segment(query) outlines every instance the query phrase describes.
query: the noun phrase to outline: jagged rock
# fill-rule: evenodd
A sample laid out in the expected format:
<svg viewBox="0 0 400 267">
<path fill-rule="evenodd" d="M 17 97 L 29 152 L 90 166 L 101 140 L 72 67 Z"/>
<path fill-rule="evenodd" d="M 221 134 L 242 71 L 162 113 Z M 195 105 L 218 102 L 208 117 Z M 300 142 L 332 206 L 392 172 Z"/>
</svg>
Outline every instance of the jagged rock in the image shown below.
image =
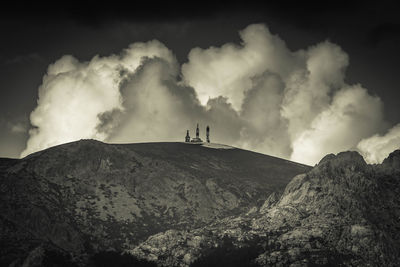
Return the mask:
<svg viewBox="0 0 400 267">
<path fill-rule="evenodd" d="M 395 170 L 400 171 L 400 150 L 395 150 L 394 152 L 390 153 L 388 157 L 382 162 L 382 166 L 383 166 L 386 168 L 390 168 Z"/>
<path fill-rule="evenodd" d="M 330 155 L 323 160 L 309 173 L 295 177 L 287 186 L 279 202 L 266 213 L 271 224 L 269 228 L 276 229 L 287 227 L 285 233 L 280 235 L 276 242 L 280 242 L 289 250 L 304 247 L 308 242 L 311 248 L 317 248 L 322 255 L 321 250 L 329 252 L 343 258 L 341 263 L 349 264 L 356 261 L 357 265 L 388 266 L 394 266 L 399 254 L 398 228 L 400 224 L 396 219 L 400 211 L 399 201 L 392 193 L 399 191 L 399 182 L 393 190 L 388 191 L 377 171 L 367 164 L 357 152 L 344 152 L 334 156 Z M 393 205 L 390 212 L 382 210 L 389 203 Z M 332 258 L 328 257 L 321 262 L 332 262 Z M 377 236 L 388 238 L 384 241 Z M 384 223 L 378 219 L 386 218 Z"/>
<path fill-rule="evenodd" d="M 264 213 L 274 204 L 279 200 L 278 193 L 276 192 L 272 192 L 261 207 L 260 209 L 260 213 Z"/>
<path fill-rule="evenodd" d="M 357 152 L 346 152 L 328 156 L 309 172 L 295 177 L 287 186 L 279 200 L 270 206 L 268 199 L 258 213 L 248 213 L 239 217 L 220 220 L 211 225 L 191 231 L 199 235 L 209 233 L 208 241 L 202 246 L 202 250 L 186 250 L 191 259 L 205 257 L 204 252 L 221 243 L 222 236 L 228 236 L 233 239 L 233 243 L 239 248 L 250 242 L 256 247 L 261 247 L 263 251 L 252 260 L 262 266 L 306 266 L 313 265 L 376 266 L 397 266 L 400 253 L 400 204 L 398 197 L 400 190 L 400 180 L 395 169 L 391 167 L 392 172 L 382 174 L 380 165 L 368 166 Z M 186 262 L 168 253 L 163 255 L 163 259 L 168 259 L 168 264 L 159 259 L 158 264 L 166 266 L 189 266 Z M 183 241 L 169 245 L 181 248 L 186 247 Z M 389 159 L 390 165 L 393 158 L 392 154 Z"/>
</svg>

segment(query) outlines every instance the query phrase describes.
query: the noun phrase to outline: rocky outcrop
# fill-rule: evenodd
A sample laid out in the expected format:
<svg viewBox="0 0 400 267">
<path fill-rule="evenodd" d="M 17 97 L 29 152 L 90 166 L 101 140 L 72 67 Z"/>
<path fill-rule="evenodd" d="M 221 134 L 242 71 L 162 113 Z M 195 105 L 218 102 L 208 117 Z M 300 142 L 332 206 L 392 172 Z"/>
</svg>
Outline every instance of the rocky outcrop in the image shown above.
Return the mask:
<svg viewBox="0 0 400 267">
<path fill-rule="evenodd" d="M 160 265 L 171 266 L 188 266 L 199 258 L 206 257 L 210 250 L 219 245 L 224 237 L 229 237 L 238 249 L 251 242 L 255 249 L 262 251 L 251 261 L 261 266 L 307 266 L 311 265 L 350 266 L 397 266 L 400 258 L 400 200 L 398 196 L 400 192 L 400 178 L 397 167 L 400 162 L 399 151 L 395 151 L 380 165 L 368 165 L 357 152 L 346 152 L 327 156 L 315 167 L 310 172 L 296 176 L 287 186 L 277 202 L 274 194 L 269 197 L 259 212 L 223 219 L 202 228 L 195 229 L 185 233 L 183 239 L 181 231 L 173 236 L 182 236 L 177 240 L 170 238 L 167 243 L 177 251 L 182 251 L 186 260 L 167 253 L 160 254 L 152 252 L 151 259 Z M 150 238 L 130 252 L 136 255 L 150 259 L 143 246 L 150 250 L 161 245 Z M 197 246 L 189 246 L 184 242 L 193 236 L 197 236 L 206 241 Z M 164 239 L 164 234 L 157 234 L 157 240 Z"/>
<path fill-rule="evenodd" d="M 400 172 L 400 150 L 397 150 L 389 154 L 388 158 L 387 158 L 382 162 L 381 166 L 384 168 L 388 169 L 389 171 L 396 172 Z"/>
<path fill-rule="evenodd" d="M 276 231 L 280 229 L 285 229 L 284 233 L 279 235 L 274 242 L 281 244 L 279 249 L 274 251 L 268 250 L 258 258 L 263 264 L 301 264 L 312 261 L 318 264 L 324 263 L 364 266 L 395 266 L 400 256 L 399 228 L 400 202 L 396 196 L 400 191 L 400 179 L 393 172 L 391 176 L 384 177 L 380 175 L 376 168 L 366 164 L 361 156 L 355 152 L 345 152 L 329 159 L 325 159 L 307 174 L 297 176 L 286 188 L 279 202 L 267 212 L 267 218 L 261 218 L 259 224 L 256 222 L 252 225 L 270 231 Z M 393 187 L 389 189 L 386 183 L 391 183 Z M 283 252 L 289 254 L 282 257 Z"/>
<path fill-rule="evenodd" d="M 274 192 L 270 194 L 264 203 L 261 207 L 259 211 L 259 212 L 263 214 L 267 212 L 272 206 L 278 202 L 279 198 L 279 193 L 275 192 Z"/>
</svg>

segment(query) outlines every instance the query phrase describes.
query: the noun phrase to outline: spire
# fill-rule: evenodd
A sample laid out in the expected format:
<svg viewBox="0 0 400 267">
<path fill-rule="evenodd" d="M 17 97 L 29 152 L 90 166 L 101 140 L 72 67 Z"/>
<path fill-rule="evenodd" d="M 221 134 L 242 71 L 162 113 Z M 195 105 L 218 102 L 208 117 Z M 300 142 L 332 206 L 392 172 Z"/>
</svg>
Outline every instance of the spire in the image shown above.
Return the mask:
<svg viewBox="0 0 400 267">
<path fill-rule="evenodd" d="M 190 142 L 190 138 L 189 131 L 188 129 L 187 132 L 185 139 L 185 142 Z"/>
<path fill-rule="evenodd" d="M 206 131 L 206 139 L 207 143 L 210 143 L 209 132 L 210 134 L 210 128 L 207 124 Z"/>
<path fill-rule="evenodd" d="M 199 136 L 199 125 L 197 122 L 196 133 L 196 137 L 191 140 L 190 139 L 189 134 L 188 136 L 188 132 L 187 130 L 187 135 L 185 140 L 190 140 L 187 142 L 194 143 L 201 143 L 203 142 Z"/>
</svg>

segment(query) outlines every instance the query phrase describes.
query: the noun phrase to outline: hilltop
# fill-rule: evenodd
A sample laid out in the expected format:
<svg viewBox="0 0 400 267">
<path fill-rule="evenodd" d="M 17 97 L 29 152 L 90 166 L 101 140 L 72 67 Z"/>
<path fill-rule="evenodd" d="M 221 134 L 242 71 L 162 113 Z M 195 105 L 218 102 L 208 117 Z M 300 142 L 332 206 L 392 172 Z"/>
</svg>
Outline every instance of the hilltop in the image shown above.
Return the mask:
<svg viewBox="0 0 400 267">
<path fill-rule="evenodd" d="M 6 264 L 22 262 L 31 252 L 40 247 L 44 250 L 56 250 L 73 256 L 77 262 L 84 262 L 86 257 L 97 252 L 109 250 L 128 251 L 153 235 L 170 229 L 182 230 L 205 226 L 210 223 L 228 216 L 237 216 L 263 204 L 270 194 L 274 192 L 280 193 L 295 175 L 309 171 L 311 167 L 285 160 L 253 152 L 225 146 L 207 146 L 179 143 L 107 144 L 92 140 L 81 140 L 40 151 L 19 160 L 0 159 L 1 209 L 0 223 L 2 240 L 1 261 Z"/>
</svg>

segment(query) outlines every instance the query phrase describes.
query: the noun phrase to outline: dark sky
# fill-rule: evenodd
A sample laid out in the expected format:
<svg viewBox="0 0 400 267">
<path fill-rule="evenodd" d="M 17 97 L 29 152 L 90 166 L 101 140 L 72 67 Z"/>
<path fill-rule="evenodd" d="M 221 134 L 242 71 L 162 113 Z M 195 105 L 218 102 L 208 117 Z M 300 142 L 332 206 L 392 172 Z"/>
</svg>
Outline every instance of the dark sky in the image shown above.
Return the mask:
<svg viewBox="0 0 400 267">
<path fill-rule="evenodd" d="M 86 0 L 85 4 L 75 2 L 46 4 L 25 4 L 16 0 L 13 5 L 0 11 L 0 143 L 0 156 L 17 157 L 24 147 L 28 135 L 22 131 L 29 126 L 29 115 L 36 105 L 38 88 L 49 64 L 66 54 L 71 54 L 81 60 L 90 60 L 95 54 L 108 55 L 119 52 L 131 43 L 156 39 L 162 42 L 175 53 L 180 63 L 186 62 L 188 52 L 194 47 L 206 48 L 212 45 L 219 46 L 228 42 L 239 42 L 238 31 L 253 23 L 265 23 L 273 33 L 279 35 L 292 50 L 301 49 L 325 40 L 338 44 L 351 57 L 346 79 L 349 84 L 360 83 L 372 93 L 378 95 L 385 104 L 385 117 L 392 125 L 400 122 L 400 97 L 398 65 L 400 58 L 400 12 L 393 2 L 378 1 L 374 4 L 363 1 L 311 1 L 306 2 L 294 1 L 280 1 L 263 3 L 247 1 L 240 2 L 230 1 L 215 2 L 199 1 L 173 2 L 165 0 L 162 4 L 151 1 L 131 2 L 110 1 L 106 3 Z M 21 130 L 11 129 L 16 125 L 21 125 Z"/>
</svg>

